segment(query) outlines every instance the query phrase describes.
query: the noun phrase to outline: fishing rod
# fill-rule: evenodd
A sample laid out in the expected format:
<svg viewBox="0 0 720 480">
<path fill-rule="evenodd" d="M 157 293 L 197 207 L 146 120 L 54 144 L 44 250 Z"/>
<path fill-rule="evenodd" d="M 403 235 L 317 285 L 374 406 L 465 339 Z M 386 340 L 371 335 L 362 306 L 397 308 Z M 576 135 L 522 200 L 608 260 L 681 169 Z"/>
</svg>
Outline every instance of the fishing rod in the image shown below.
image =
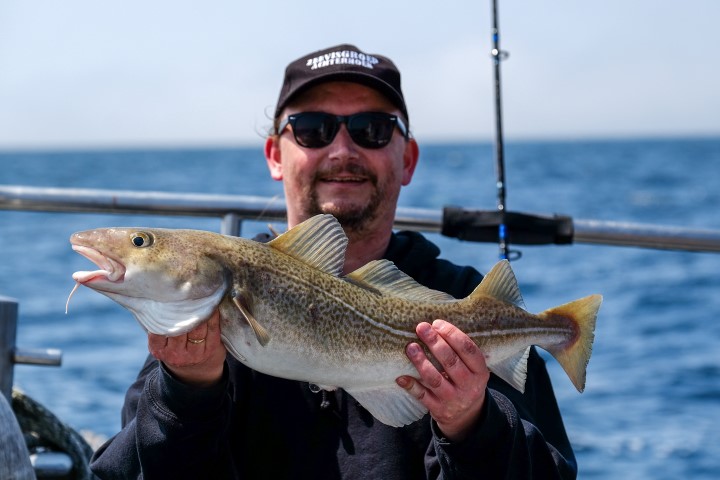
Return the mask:
<svg viewBox="0 0 720 480">
<path fill-rule="evenodd" d="M 500 251 L 500 259 L 510 259 L 511 252 L 514 259 L 520 258 L 520 252 L 516 251 L 510 252 L 507 230 L 507 225 L 505 221 L 506 203 L 506 190 L 504 160 L 504 150 L 502 116 L 501 78 L 500 63 L 508 57 L 508 53 L 500 50 L 500 38 L 498 18 L 497 0 L 492 0 L 492 48 L 491 52 L 494 68 L 495 129 L 496 127 L 495 156 L 497 195 L 497 210 L 499 215 L 498 232 L 497 239 Z"/>
<path fill-rule="evenodd" d="M 491 54 L 493 62 L 495 122 L 495 155 L 497 202 L 496 211 L 470 210 L 455 206 L 444 206 L 443 211 L 441 229 L 442 235 L 463 240 L 487 242 L 497 241 L 500 250 L 499 255 L 501 260 L 517 260 L 522 256 L 520 251 L 510 249 L 510 242 L 527 245 L 538 245 L 551 243 L 560 244 L 572 243 L 575 226 L 571 217 L 556 215 L 552 217 L 508 211 L 506 203 L 506 190 L 502 112 L 501 78 L 500 63 L 509 57 L 508 52 L 501 50 L 497 0 L 491 0 L 492 18 L 492 47 Z"/>
<path fill-rule="evenodd" d="M 551 243 L 560 244 L 572 243 L 574 232 L 574 222 L 569 216 L 556 215 L 552 217 L 508 211 L 506 203 L 506 191 L 502 113 L 501 77 L 500 68 L 501 62 L 509 57 L 508 52 L 501 50 L 498 16 L 497 0 L 491 0 L 492 12 L 492 46 L 491 55 L 493 60 L 496 139 L 495 140 L 495 155 L 497 198 L 497 206 L 495 211 L 469 210 L 454 206 L 444 206 L 441 233 L 446 236 L 473 241 L 497 241 L 500 249 L 500 259 L 517 260 L 522 256 L 520 251 L 510 249 L 510 241 L 520 244 L 538 245 Z"/>
</svg>

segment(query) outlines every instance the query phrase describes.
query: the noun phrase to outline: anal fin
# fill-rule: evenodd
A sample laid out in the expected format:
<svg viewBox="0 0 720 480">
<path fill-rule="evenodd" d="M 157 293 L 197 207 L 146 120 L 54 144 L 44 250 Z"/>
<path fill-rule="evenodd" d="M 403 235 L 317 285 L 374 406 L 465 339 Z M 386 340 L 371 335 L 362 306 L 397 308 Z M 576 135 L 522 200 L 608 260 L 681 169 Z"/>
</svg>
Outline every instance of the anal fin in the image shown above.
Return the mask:
<svg viewBox="0 0 720 480">
<path fill-rule="evenodd" d="M 400 427 L 414 422 L 421 418 L 427 413 L 427 409 L 418 400 L 396 384 L 391 384 L 368 389 L 345 389 L 351 395 L 380 422 L 395 427 Z"/>
<path fill-rule="evenodd" d="M 524 393 L 527 374 L 527 362 L 531 347 L 527 347 L 526 349 L 490 367 L 490 370 L 496 375 L 522 393 Z"/>
</svg>

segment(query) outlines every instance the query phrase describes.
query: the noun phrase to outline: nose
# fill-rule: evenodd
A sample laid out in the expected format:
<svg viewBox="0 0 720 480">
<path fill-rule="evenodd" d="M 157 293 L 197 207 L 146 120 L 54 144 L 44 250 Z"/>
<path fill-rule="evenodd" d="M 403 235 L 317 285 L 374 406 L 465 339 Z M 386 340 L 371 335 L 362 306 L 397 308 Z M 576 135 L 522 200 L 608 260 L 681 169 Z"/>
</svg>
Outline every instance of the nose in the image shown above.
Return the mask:
<svg viewBox="0 0 720 480">
<path fill-rule="evenodd" d="M 357 157 L 358 147 L 352 139 L 347 129 L 347 127 L 343 122 L 340 127 L 332 143 L 329 145 L 331 158 L 334 157 Z"/>
</svg>

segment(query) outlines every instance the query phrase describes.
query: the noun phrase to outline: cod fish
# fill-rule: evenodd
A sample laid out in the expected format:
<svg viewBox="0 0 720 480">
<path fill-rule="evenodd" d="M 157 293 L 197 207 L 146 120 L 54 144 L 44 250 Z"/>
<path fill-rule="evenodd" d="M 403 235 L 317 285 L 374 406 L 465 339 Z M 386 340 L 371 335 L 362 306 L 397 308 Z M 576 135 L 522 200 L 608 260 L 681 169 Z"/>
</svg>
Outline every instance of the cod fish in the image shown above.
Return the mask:
<svg viewBox="0 0 720 480">
<path fill-rule="evenodd" d="M 220 308 L 222 340 L 229 352 L 248 367 L 273 376 L 308 382 L 328 391 L 342 387 L 382 423 L 397 427 L 414 422 L 428 412 L 422 404 L 394 382 L 398 376 L 418 374 L 404 352 L 407 343 L 419 341 L 414 330 L 418 322 L 444 318 L 468 334 L 484 353 L 489 369 L 517 389 L 523 392 L 530 345 L 537 345 L 554 355 L 578 390 L 583 391 L 601 296 L 593 295 L 534 315 L 525 311 L 514 274 L 506 261 L 498 262 L 469 297 L 461 299 L 421 286 L 387 260 L 372 261 L 348 275 L 342 276 L 347 239 L 338 221 L 331 215 L 317 215 L 266 243 L 204 231 L 142 228 L 107 228 L 74 233 L 70 239 L 73 249 L 96 264 L 100 270 L 74 272 L 76 282 L 104 294 L 129 310 L 146 331 L 167 336 L 180 335 L 193 329 Z"/>
</svg>

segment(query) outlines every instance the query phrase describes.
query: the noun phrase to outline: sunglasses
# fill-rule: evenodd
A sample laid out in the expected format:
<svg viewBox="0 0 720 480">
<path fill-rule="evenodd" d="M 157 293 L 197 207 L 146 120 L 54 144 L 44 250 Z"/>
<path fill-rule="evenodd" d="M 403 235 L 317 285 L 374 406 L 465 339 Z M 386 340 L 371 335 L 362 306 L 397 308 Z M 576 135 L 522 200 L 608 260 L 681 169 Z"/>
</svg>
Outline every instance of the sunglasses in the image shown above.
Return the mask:
<svg viewBox="0 0 720 480">
<path fill-rule="evenodd" d="M 409 135 L 407 127 L 397 115 L 381 112 L 363 112 L 350 115 L 335 115 L 323 112 L 305 112 L 290 115 L 280 123 L 277 131 L 278 135 L 290 124 L 295 140 L 300 145 L 307 148 L 320 148 L 330 145 L 339 131 L 341 124 L 345 124 L 352 140 L 361 147 L 371 149 L 380 149 L 389 144 L 396 126 L 406 140 Z"/>
</svg>

